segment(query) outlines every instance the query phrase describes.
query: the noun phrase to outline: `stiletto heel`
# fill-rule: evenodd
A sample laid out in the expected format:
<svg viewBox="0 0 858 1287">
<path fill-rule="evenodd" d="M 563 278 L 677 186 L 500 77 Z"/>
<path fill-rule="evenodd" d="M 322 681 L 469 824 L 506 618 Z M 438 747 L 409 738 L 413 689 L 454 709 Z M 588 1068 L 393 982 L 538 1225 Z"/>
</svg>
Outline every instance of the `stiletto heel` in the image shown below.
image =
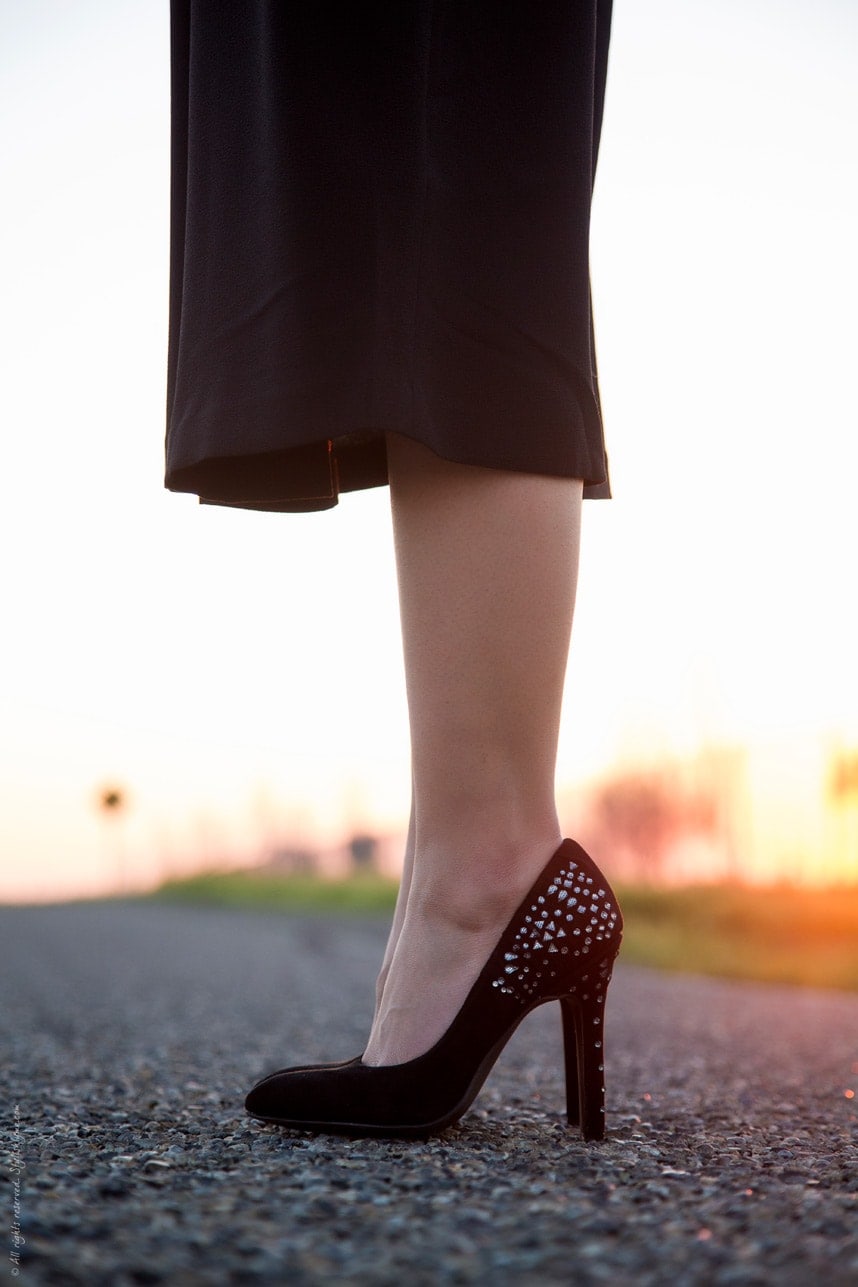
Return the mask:
<svg viewBox="0 0 858 1287">
<path fill-rule="evenodd" d="M 563 1026 L 567 1097 L 567 1117 L 570 1125 L 580 1125 L 584 1140 L 601 1140 L 605 1133 L 605 1090 L 604 1079 L 605 1037 L 605 1007 L 607 990 L 615 957 L 611 957 L 594 971 L 582 976 L 578 990 L 560 999 Z"/>
<path fill-rule="evenodd" d="M 560 1000 L 563 1025 L 569 1124 L 580 1124 L 585 1140 L 604 1137 L 604 1016 L 606 988 L 621 941 L 622 917 L 614 892 L 594 862 L 575 841 L 566 840 L 554 854 L 513 916 L 451 1025 L 431 1049 L 414 1060 L 391 1066 L 371 1066 L 358 1059 L 339 1066 L 289 1068 L 270 1074 L 255 1085 L 245 1100 L 248 1113 L 261 1120 L 300 1129 L 351 1135 L 421 1138 L 447 1128 L 469 1108 L 503 1047 L 526 1014 L 547 1001 Z"/>
<path fill-rule="evenodd" d="M 563 1035 L 567 1114 L 567 1122 L 570 1127 L 578 1125 L 580 1121 L 580 1110 L 578 1064 L 576 1028 L 576 1007 L 572 996 L 560 998 L 561 1015 Z"/>
</svg>

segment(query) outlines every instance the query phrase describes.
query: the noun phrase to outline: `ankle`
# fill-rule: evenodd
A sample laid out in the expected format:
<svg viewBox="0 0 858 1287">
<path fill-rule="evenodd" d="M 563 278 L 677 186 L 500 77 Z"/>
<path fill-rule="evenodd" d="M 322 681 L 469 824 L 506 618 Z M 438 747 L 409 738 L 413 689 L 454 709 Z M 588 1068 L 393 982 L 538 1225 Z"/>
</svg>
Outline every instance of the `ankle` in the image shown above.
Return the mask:
<svg viewBox="0 0 858 1287">
<path fill-rule="evenodd" d="M 543 836 L 513 841 L 507 835 L 469 840 L 460 838 L 454 843 L 420 846 L 409 904 L 423 922 L 439 930 L 457 930 L 478 935 L 507 921 L 561 842 L 559 828 Z"/>
</svg>

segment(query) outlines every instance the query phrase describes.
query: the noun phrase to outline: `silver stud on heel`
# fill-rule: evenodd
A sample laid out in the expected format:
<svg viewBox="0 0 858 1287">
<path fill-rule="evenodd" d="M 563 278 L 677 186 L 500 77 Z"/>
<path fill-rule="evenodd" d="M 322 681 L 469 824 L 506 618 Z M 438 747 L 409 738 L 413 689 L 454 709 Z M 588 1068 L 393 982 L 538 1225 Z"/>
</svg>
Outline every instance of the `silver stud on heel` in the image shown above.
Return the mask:
<svg viewBox="0 0 858 1287">
<path fill-rule="evenodd" d="M 572 949 L 572 955 L 580 958 L 594 953 L 600 946 L 617 940 L 619 932 L 619 911 L 605 887 L 598 885 L 591 876 L 584 876 L 579 864 L 571 860 L 567 867 L 558 872 L 544 894 L 537 895 L 516 932 L 514 947 L 506 953 L 504 972 L 492 982 L 492 986 L 524 1003 L 539 991 L 536 981 L 541 975 L 527 979 L 531 965 L 552 966 L 551 956 L 569 956 L 569 944 L 562 941 L 571 936 L 583 941 Z"/>
</svg>

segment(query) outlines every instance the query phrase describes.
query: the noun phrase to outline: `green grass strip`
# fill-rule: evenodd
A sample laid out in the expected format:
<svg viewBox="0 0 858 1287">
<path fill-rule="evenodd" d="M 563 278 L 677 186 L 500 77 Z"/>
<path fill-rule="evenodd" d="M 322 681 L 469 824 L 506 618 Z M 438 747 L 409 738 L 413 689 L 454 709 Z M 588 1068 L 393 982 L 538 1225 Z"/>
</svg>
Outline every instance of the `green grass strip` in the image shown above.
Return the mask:
<svg viewBox="0 0 858 1287">
<path fill-rule="evenodd" d="M 236 871 L 224 873 L 207 873 L 166 883 L 148 897 L 156 900 L 187 904 L 227 906 L 277 911 L 292 911 L 304 913 L 339 913 L 358 914 L 391 912 L 395 904 L 398 882 L 371 872 L 335 880 L 328 880 L 312 875 L 275 875 Z"/>
<path fill-rule="evenodd" d="M 830 889 L 807 889 L 785 886 L 757 888 L 734 885 L 718 885 L 659 889 L 628 887 L 618 891 L 626 922 L 623 960 L 662 968 L 753 980 L 858 990 L 858 885 Z"/>
<path fill-rule="evenodd" d="M 858 990 L 858 885 L 827 889 L 806 889 L 783 885 L 759 888 L 736 885 L 702 885 L 671 888 L 628 886 L 617 889 L 626 924 L 622 960 L 663 969 L 761 981 Z M 259 874 L 239 871 L 205 874 L 165 884 L 149 898 L 190 905 L 212 905 L 309 914 L 391 914 L 398 883 L 370 872 L 332 881 L 313 876 Z"/>
</svg>

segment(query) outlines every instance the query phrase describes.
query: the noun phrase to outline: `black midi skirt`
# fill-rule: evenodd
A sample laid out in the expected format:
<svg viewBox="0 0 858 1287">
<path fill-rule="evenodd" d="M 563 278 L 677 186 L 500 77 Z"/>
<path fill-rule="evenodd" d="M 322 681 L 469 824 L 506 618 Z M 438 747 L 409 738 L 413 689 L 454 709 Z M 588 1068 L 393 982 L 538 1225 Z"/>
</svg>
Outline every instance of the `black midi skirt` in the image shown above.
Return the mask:
<svg viewBox="0 0 858 1287">
<path fill-rule="evenodd" d="M 405 434 L 452 462 L 585 480 L 585 496 L 609 495 L 593 338 L 589 280 L 589 222 L 607 65 L 612 0 L 366 0 L 346 6 L 328 0 L 172 0 L 172 138 L 171 257 L 166 486 L 216 504 L 280 511 L 323 509 L 337 503 L 338 493 L 387 482 L 385 433 Z"/>
</svg>

